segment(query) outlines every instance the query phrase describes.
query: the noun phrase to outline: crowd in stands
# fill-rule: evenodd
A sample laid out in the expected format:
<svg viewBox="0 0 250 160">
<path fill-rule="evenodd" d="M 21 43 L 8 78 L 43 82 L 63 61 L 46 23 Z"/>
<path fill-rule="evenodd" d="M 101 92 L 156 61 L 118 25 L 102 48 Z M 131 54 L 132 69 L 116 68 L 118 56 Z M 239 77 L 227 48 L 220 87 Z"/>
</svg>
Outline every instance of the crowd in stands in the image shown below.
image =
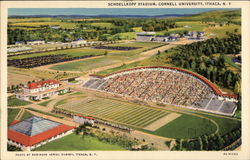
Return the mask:
<svg viewBox="0 0 250 160">
<path fill-rule="evenodd" d="M 149 101 L 160 102 L 170 104 L 189 106 L 193 105 L 197 102 L 205 98 L 214 92 L 206 85 L 200 80 L 188 74 L 172 70 L 167 71 L 157 70 L 142 70 L 140 71 L 131 72 L 128 74 L 119 74 L 116 76 L 107 79 L 105 83 L 101 85 L 98 89 L 108 92 L 114 93 L 131 97 L 137 98 L 143 100 Z"/>
</svg>

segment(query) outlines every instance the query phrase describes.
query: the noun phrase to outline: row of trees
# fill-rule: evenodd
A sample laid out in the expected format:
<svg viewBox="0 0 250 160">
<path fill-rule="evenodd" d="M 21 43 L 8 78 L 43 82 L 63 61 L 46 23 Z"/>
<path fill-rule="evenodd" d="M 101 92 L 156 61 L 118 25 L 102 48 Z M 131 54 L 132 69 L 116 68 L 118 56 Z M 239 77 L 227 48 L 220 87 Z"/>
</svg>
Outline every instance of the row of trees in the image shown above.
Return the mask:
<svg viewBox="0 0 250 160">
<path fill-rule="evenodd" d="M 233 34 L 226 38 L 220 39 L 216 38 L 205 41 L 193 43 L 188 45 L 180 46 L 171 50 L 166 52 L 174 52 L 170 57 L 173 64 L 180 67 L 192 70 L 202 75 L 207 78 L 211 81 L 220 85 L 226 88 L 233 89 L 236 94 L 240 94 L 240 85 L 241 77 L 239 73 L 236 73 L 228 69 L 226 65 L 226 54 L 238 54 L 241 50 L 241 36 Z M 213 53 L 219 53 L 219 56 L 214 56 Z"/>
<path fill-rule="evenodd" d="M 213 150 L 221 150 L 228 146 L 237 140 L 241 137 L 241 128 L 238 128 L 222 136 L 218 134 L 206 135 L 201 136 L 196 139 L 187 139 L 189 140 L 181 139 L 177 139 L 176 142 L 176 146 L 172 149 L 175 150 L 189 150 L 187 151 L 196 150 L 208 150 L 206 151 Z"/>
</svg>

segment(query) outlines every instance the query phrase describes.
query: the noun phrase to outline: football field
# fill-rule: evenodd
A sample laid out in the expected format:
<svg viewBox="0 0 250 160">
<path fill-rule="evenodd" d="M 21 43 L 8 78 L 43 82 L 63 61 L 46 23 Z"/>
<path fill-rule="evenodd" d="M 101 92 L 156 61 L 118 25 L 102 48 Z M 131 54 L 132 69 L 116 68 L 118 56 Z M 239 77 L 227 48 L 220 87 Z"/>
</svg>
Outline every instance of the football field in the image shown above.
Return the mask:
<svg viewBox="0 0 250 160">
<path fill-rule="evenodd" d="M 124 124 L 138 128 L 144 128 L 144 127 L 169 114 L 167 111 L 159 110 L 155 108 L 147 107 L 138 105 L 110 99 L 92 98 L 84 98 L 84 99 L 77 101 L 73 101 L 60 106 L 59 107 L 66 110 L 77 113 L 80 113 L 86 116 L 90 116 L 105 120 L 107 120 L 118 123 Z"/>
</svg>

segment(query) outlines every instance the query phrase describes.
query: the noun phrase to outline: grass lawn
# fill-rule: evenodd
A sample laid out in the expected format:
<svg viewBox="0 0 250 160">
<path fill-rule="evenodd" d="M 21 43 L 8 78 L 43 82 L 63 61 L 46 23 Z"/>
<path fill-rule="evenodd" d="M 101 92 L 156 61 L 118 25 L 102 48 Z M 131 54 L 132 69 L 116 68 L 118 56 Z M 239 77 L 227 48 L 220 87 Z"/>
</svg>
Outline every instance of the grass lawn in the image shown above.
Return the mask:
<svg viewBox="0 0 250 160">
<path fill-rule="evenodd" d="M 94 56 L 101 55 L 105 53 L 105 50 L 99 49 L 94 49 L 90 48 L 92 49 L 78 48 L 74 48 L 76 49 L 71 49 L 55 51 L 39 53 L 30 54 L 26 55 L 19 55 L 7 58 L 11 60 L 12 59 L 19 59 L 35 57 L 40 56 L 55 55 L 62 54 L 66 54 L 65 56 L 75 57 L 82 56 L 88 56 L 92 55 Z M 112 52 L 114 52 L 113 50 Z"/>
<path fill-rule="evenodd" d="M 208 115 L 203 114 L 202 116 L 204 116 L 213 120 L 219 125 L 219 134 L 223 135 L 231 131 L 232 130 L 241 126 L 241 121 L 239 120 L 228 119 L 225 115 L 225 118 L 219 117 Z"/>
<path fill-rule="evenodd" d="M 84 94 L 81 92 L 75 92 L 71 94 L 69 95 L 71 96 Z"/>
<path fill-rule="evenodd" d="M 229 56 L 225 56 L 225 62 L 227 63 L 232 67 L 240 71 L 241 69 L 241 67 L 233 62 L 232 59 L 234 57 Z"/>
<path fill-rule="evenodd" d="M 77 80 L 74 80 L 70 81 L 67 82 L 71 83 L 78 83 L 78 81 Z"/>
<path fill-rule="evenodd" d="M 61 118 L 61 119 L 65 117 L 61 116 L 51 113 L 47 112 L 45 112 L 32 108 L 27 108 L 32 111 L 33 111 L 47 115 L 52 116 L 59 118 Z"/>
<path fill-rule="evenodd" d="M 183 115 L 174 120 L 169 123 L 165 125 L 153 132 L 149 131 L 145 131 L 147 132 L 161 136 L 165 137 L 174 138 L 195 138 L 202 135 L 207 134 L 211 134 L 215 132 L 216 130 L 216 126 L 210 121 L 206 119 L 194 116 L 188 115 L 183 114 Z"/>
<path fill-rule="evenodd" d="M 20 120 L 21 121 L 34 115 L 32 114 L 27 111 L 26 110 Z"/>
<path fill-rule="evenodd" d="M 74 62 L 69 63 L 60 65 L 56 65 L 50 68 L 55 70 L 70 71 L 87 71 L 91 69 L 105 66 L 110 65 L 114 63 L 118 63 L 120 61 L 113 60 L 106 57 L 100 57 L 98 58 L 85 60 Z"/>
<path fill-rule="evenodd" d="M 8 124 L 12 122 L 18 113 L 19 113 L 20 109 L 8 109 L 8 115 L 7 120 L 8 118 Z"/>
<path fill-rule="evenodd" d="M 129 103 L 111 99 L 97 98 L 91 98 L 87 97 L 89 98 L 84 98 L 72 100 L 62 105 L 61 105 L 57 107 L 71 112 L 83 114 L 83 115 L 88 116 L 100 118 L 105 120 L 112 121 L 119 124 L 119 123 L 123 124 L 140 128 L 144 128 L 144 127 L 165 116 L 169 113 L 152 107 L 147 107 L 142 105 L 138 105 L 133 103 Z"/>
<path fill-rule="evenodd" d="M 118 145 L 106 143 L 99 141 L 96 137 L 86 136 L 82 137 L 81 135 L 77 135 L 74 133 L 71 134 L 66 136 L 59 139 L 55 140 L 40 147 L 35 149 L 34 151 L 82 151 L 86 150 L 103 151 L 121 151 L 125 150 L 124 148 Z"/>
<path fill-rule="evenodd" d="M 227 32 L 234 33 L 235 28 L 236 29 L 238 30 L 238 34 L 242 33 L 241 32 L 241 27 L 240 25 L 230 24 L 229 26 L 225 25 L 220 27 L 221 26 L 212 27 L 208 27 L 204 29 L 204 32 L 207 34 L 211 34 L 209 33 L 217 34 L 214 37 L 222 38 L 227 36 L 226 33 Z M 211 35 L 210 37 L 212 37 Z"/>
<path fill-rule="evenodd" d="M 172 64 L 168 63 L 166 63 L 166 57 L 165 57 L 161 59 L 162 58 L 157 58 L 157 56 L 151 56 L 153 57 L 144 60 L 128 64 L 123 64 L 117 67 L 116 67 L 98 72 L 96 74 L 100 75 L 104 75 L 112 73 L 118 71 L 127 69 L 132 68 L 146 66 L 173 66 Z"/>
<path fill-rule="evenodd" d="M 132 60 L 138 57 L 140 53 L 146 50 L 164 45 L 162 43 L 140 42 L 132 42 L 130 43 L 122 43 L 110 44 L 106 46 L 117 46 L 136 47 L 142 47 L 137 49 L 129 51 L 120 51 L 106 50 L 108 51 L 108 55 L 104 57 L 101 57 L 93 59 L 89 59 L 76 62 L 70 62 L 66 64 L 59 65 L 55 65 L 50 69 L 65 71 L 82 71 L 82 72 L 97 68 L 102 67 L 109 65 L 116 64 L 120 63 L 120 64 L 124 61 L 128 60 Z"/>
<path fill-rule="evenodd" d="M 125 40 L 135 40 L 136 39 L 136 35 L 135 32 L 125 32 L 121 33 L 118 33 L 113 36 L 119 36 L 120 39 Z"/>
<path fill-rule="evenodd" d="M 18 98 L 8 98 L 8 106 L 23 106 L 31 104 L 32 103 L 27 101 L 16 99 Z"/>
<path fill-rule="evenodd" d="M 43 102 L 38 104 L 38 105 L 45 106 L 45 108 L 48 104 L 49 103 L 53 100 L 47 100 L 49 101 L 45 101 Z"/>
<path fill-rule="evenodd" d="M 236 118 L 241 119 L 241 111 L 237 109 L 234 116 Z"/>
</svg>

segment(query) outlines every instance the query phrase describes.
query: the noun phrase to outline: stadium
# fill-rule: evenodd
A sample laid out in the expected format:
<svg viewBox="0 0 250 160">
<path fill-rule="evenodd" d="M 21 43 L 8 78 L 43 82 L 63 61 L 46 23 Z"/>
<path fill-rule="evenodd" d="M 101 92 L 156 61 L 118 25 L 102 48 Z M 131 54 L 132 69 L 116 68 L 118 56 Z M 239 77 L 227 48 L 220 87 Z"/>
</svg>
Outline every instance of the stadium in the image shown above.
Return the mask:
<svg viewBox="0 0 250 160">
<path fill-rule="evenodd" d="M 179 107 L 183 107 L 191 109 L 214 113 L 223 115 L 232 116 L 237 108 L 236 104 L 237 100 L 237 95 L 225 94 L 215 85 L 205 78 L 197 74 L 190 71 L 179 68 L 173 67 L 162 67 L 157 66 L 153 67 L 143 67 L 130 69 L 117 72 L 104 76 L 103 77 L 94 75 L 83 85 L 84 88 L 91 89 L 118 95 L 126 97 L 131 97 L 143 101 L 148 101 L 160 103 L 168 105 L 174 105 Z"/>
</svg>

